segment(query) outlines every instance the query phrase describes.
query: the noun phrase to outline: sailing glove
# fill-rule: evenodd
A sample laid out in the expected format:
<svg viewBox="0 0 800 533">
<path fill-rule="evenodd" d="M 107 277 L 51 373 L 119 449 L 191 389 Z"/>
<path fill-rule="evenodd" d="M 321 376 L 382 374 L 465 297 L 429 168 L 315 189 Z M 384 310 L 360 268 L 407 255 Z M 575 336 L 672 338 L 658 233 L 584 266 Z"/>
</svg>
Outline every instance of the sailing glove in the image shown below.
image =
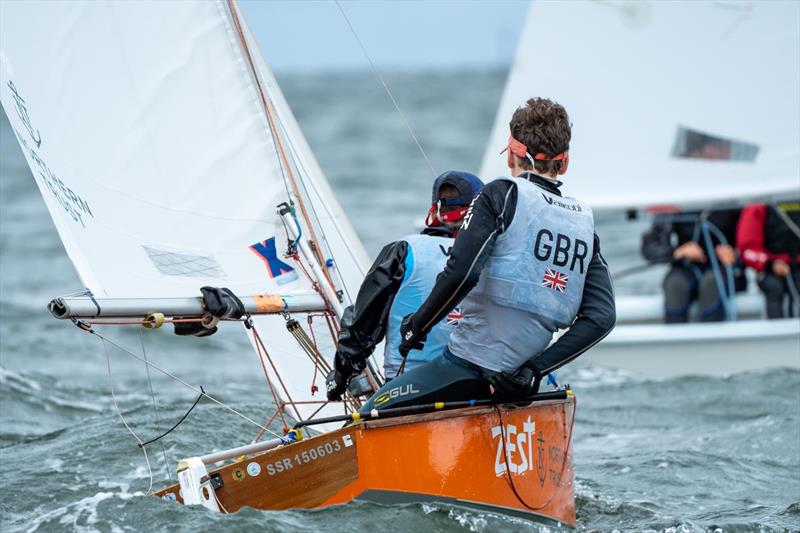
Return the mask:
<svg viewBox="0 0 800 533">
<path fill-rule="evenodd" d="M 334 356 L 334 369 L 330 372 L 326 378 L 326 383 L 327 397 L 329 401 L 336 401 L 340 400 L 353 376 L 359 374 L 366 367 L 366 361 L 354 362 L 337 350 Z"/>
<path fill-rule="evenodd" d="M 411 350 L 419 350 L 423 349 L 427 334 L 421 334 L 415 327 L 413 323 L 413 313 L 404 317 L 400 325 L 401 342 L 399 349 L 401 356 L 405 359 Z"/>
<path fill-rule="evenodd" d="M 204 304 L 208 313 L 215 317 L 222 319 L 237 319 L 244 315 L 245 311 L 244 305 L 234 293 L 226 288 L 219 288 L 206 286 L 201 288 Z"/>
<path fill-rule="evenodd" d="M 350 376 L 345 376 L 336 370 L 332 370 L 326 378 L 326 389 L 328 401 L 337 401 L 341 399 L 348 386 L 350 380 Z"/>
<path fill-rule="evenodd" d="M 526 364 L 521 367 L 515 373 L 503 372 L 492 373 L 486 377 L 494 389 L 493 396 L 500 400 L 518 400 L 527 398 L 535 394 L 538 390 L 541 378 L 535 368 Z"/>
</svg>

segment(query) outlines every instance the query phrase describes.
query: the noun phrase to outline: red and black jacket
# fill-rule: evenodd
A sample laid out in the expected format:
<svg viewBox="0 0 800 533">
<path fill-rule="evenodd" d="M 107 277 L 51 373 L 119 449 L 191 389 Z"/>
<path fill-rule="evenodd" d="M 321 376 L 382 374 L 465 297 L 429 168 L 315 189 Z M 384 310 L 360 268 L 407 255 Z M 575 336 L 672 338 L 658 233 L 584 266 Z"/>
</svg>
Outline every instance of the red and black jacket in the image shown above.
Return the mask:
<svg viewBox="0 0 800 533">
<path fill-rule="evenodd" d="M 797 231 L 800 226 L 800 201 L 774 205 L 754 204 L 744 208 L 741 215 L 737 231 L 737 247 L 744 263 L 757 271 L 761 272 L 768 268 L 771 262 L 777 260 L 782 260 L 791 265 L 800 266 L 800 236 Z"/>
</svg>

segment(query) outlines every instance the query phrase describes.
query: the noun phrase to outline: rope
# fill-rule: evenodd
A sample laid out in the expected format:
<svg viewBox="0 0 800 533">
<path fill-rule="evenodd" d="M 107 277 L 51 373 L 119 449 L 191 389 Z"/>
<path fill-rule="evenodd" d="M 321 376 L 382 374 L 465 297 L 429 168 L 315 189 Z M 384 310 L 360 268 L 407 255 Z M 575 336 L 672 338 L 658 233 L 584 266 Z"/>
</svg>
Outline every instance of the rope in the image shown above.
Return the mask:
<svg viewBox="0 0 800 533">
<path fill-rule="evenodd" d="M 108 321 L 86 320 L 86 323 L 94 325 L 117 325 L 121 326 L 126 325 L 139 325 L 141 326 L 153 324 L 149 321 Z M 176 318 L 168 319 L 163 320 L 165 324 L 170 323 L 181 323 L 204 322 L 205 318 L 184 318 L 180 319 Z"/>
<path fill-rule="evenodd" d="M 276 408 L 275 412 L 267 419 L 263 425 L 268 427 L 281 412 L 282 409 Z M 259 431 L 251 443 L 256 443 L 260 440 L 264 433 L 263 429 Z"/>
<path fill-rule="evenodd" d="M 264 353 L 278 380 L 285 394 L 289 404 L 294 406 L 293 407 L 298 420 L 303 420 L 299 412 L 293 404 L 294 403 L 289 392 L 271 358 L 271 357 L 255 327 L 253 327 L 253 333 L 259 357 L 261 357 L 261 350 L 263 349 Z M 268 379 L 271 389 L 272 387 L 271 381 Z M 273 393 L 277 399 L 277 395 L 273 390 Z M 278 408 L 282 405 L 279 403 Z"/>
<path fill-rule="evenodd" d="M 252 327 L 254 343 L 255 343 L 258 357 L 264 371 L 266 381 L 276 406 L 276 411 L 280 416 L 285 431 L 288 431 L 289 428 L 283 415 L 283 402 L 280 401 L 272 383 L 269 377 L 262 353 L 261 348 L 262 344 L 256 330 L 254 324 Z M 275 368 L 268 353 L 265 346 L 264 351 L 274 371 Z M 281 380 L 281 386 L 283 386 L 288 398 L 288 392 Z M 259 437 L 264 433 L 259 431 Z M 268 421 L 271 423 L 274 416 Z M 280 377 L 276 370 L 276 372 L 280 381 Z"/>
<path fill-rule="evenodd" d="M 377 68 L 355 29 L 345 12 L 339 0 L 334 0 L 337 6 L 368 61 L 391 101 L 404 123 L 409 133 L 431 171 L 434 177 L 438 176 L 431 162 L 409 123 L 384 79 Z"/>
<path fill-rule="evenodd" d="M 156 428 L 159 433 L 162 433 L 158 411 L 157 402 L 152 383 L 149 367 L 146 363 L 145 368 L 153 406 L 153 411 L 156 423 Z M 167 473 L 167 479 L 172 479 L 169 467 L 169 463 L 166 452 L 166 449 L 162 441 L 161 448 L 164 461 L 164 467 Z M 139 328 L 140 343 L 141 345 L 143 358 L 147 361 L 147 358 L 143 335 L 143 330 Z M 155 439 L 147 442 L 149 443 L 158 440 L 166 434 L 166 432 Z M 171 432 L 177 425 L 170 429 L 167 433 Z"/>
<path fill-rule="evenodd" d="M 525 507 L 533 511 L 540 510 L 550 504 L 555 494 L 551 490 L 550 496 L 545 503 L 539 506 L 533 506 L 527 503 L 517 489 L 512 477 L 509 462 L 508 453 L 506 447 L 506 443 L 507 437 L 505 431 L 505 424 L 502 413 L 497 405 L 492 406 L 497 413 L 500 423 L 503 455 L 506 469 L 505 470 L 507 480 L 517 500 Z M 569 447 L 571 442 L 577 408 L 577 400 L 575 399 L 573 405 L 572 417 L 570 421 L 569 432 L 566 441 L 567 444 L 564 451 L 564 456 L 559 474 L 559 483 L 561 480 L 566 466 L 569 453 Z M 531 468 L 534 466 L 532 456 L 529 460 Z"/>
<path fill-rule="evenodd" d="M 727 285 L 723 279 L 720 267 L 720 263 L 716 255 L 715 247 L 711 238 L 711 233 L 710 228 L 714 226 L 706 220 L 701 221 L 701 230 L 706 243 L 708 259 L 711 265 L 712 271 L 721 301 L 728 321 L 732 321 L 736 320 L 736 308 L 732 300 L 735 296 L 732 271 L 730 265 L 726 265 Z M 721 245 L 727 245 L 727 241 L 720 231 L 718 236 L 721 240 Z"/>
<path fill-rule="evenodd" d="M 262 429 L 276 437 L 282 436 L 264 427 L 260 424 L 249 417 L 241 413 L 229 405 L 219 400 L 207 393 L 203 390 L 190 384 L 166 370 L 153 363 L 148 361 L 117 343 L 90 329 L 88 332 L 96 336 L 104 342 L 108 343 L 131 356 L 141 361 L 189 389 L 201 395 L 246 421 Z"/>
<path fill-rule="evenodd" d="M 308 313 L 307 320 L 308 325 L 312 336 L 313 345 L 315 349 L 315 353 L 319 353 L 318 347 L 318 343 L 316 339 L 316 335 L 313 326 L 313 315 Z M 319 361 L 315 358 L 314 365 L 314 371 L 312 379 L 311 390 L 311 394 L 314 395 L 318 390 L 316 383 L 316 381 L 319 369 Z"/>
<path fill-rule="evenodd" d="M 100 337 L 101 341 L 102 342 L 107 363 L 107 370 L 109 379 L 109 383 L 113 406 L 126 429 L 127 429 L 138 443 L 142 450 L 149 474 L 149 486 L 146 492 L 146 495 L 150 495 L 153 487 L 153 473 L 145 447 L 143 445 L 142 441 L 127 422 L 120 409 L 117 402 L 114 389 L 112 372 L 111 368 L 110 357 L 106 341 L 103 337 Z"/>
<path fill-rule="evenodd" d="M 170 433 L 178 427 L 189 415 L 199 403 L 203 396 L 201 393 L 198 397 L 193 404 L 189 409 L 170 429 L 156 437 L 145 442 L 140 444 L 140 448 L 146 446 L 161 439 Z M 201 392 L 203 389 L 201 385 Z"/>
</svg>

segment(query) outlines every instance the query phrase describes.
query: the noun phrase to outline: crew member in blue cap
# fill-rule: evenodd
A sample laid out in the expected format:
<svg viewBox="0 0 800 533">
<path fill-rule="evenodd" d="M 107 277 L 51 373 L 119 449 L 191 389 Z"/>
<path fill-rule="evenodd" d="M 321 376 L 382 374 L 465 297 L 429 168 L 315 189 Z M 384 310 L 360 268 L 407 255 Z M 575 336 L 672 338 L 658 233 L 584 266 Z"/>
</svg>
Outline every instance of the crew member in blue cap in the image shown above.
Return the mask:
<svg viewBox="0 0 800 533">
<path fill-rule="evenodd" d="M 409 235 L 384 247 L 364 279 L 354 305 L 347 308 L 344 313 L 338 338 L 339 344 L 334 360 L 334 369 L 327 378 L 327 398 L 332 401 L 340 399 L 352 378 L 363 370 L 376 345 L 385 337 L 384 362 L 384 374 L 387 380 L 395 377 L 402 369 L 408 370 L 441 355 L 451 333 L 461 316 L 459 308 L 453 309 L 432 328 L 423 349 L 412 351 L 404 361 L 399 351 L 402 318 L 415 311 L 427 297 L 435 283 L 437 275 L 443 270 L 448 258 L 450 249 L 470 204 L 482 189 L 484 183 L 476 176 L 467 172 L 449 171 L 439 176 L 434 182 L 431 205 L 421 234 Z"/>
</svg>

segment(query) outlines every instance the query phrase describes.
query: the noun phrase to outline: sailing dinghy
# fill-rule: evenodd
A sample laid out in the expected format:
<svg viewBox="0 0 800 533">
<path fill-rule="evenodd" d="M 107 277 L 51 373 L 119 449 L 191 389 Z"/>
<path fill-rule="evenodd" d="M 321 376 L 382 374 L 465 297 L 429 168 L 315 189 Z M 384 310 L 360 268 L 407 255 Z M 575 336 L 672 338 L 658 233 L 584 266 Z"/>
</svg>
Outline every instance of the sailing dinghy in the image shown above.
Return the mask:
<svg viewBox="0 0 800 533">
<path fill-rule="evenodd" d="M 85 288 L 77 294 L 55 298 L 48 307 L 56 318 L 71 320 L 84 331 L 103 339 L 103 326 L 153 327 L 194 322 L 209 327 L 235 327 L 209 318 L 198 292 L 201 286 L 228 287 L 243 300 L 247 313 L 240 321 L 263 368 L 276 409 L 261 424 L 153 362 L 147 364 L 252 423 L 258 434 L 225 450 L 188 457 L 178 463 L 179 483 L 157 493 L 163 498 L 229 513 L 246 506 L 262 509 L 309 508 L 347 502 L 357 498 L 386 502 L 440 501 L 517 514 L 547 522 L 575 524 L 571 438 L 576 399 L 566 390 L 545 393 L 515 405 L 466 402 L 377 411 L 358 417 L 361 398 L 350 395 L 342 402 L 326 402 L 320 387 L 331 364 L 341 310 L 353 301 L 367 266 L 366 254 L 333 194 L 234 1 L 219 0 L 188 2 L 0 2 L 2 83 L 0 99 L 67 252 Z M 376 350 L 367 383 L 374 389 L 380 384 L 381 350 Z"/>
<path fill-rule="evenodd" d="M 509 116 L 532 95 L 550 96 L 565 106 L 574 122 L 570 170 L 564 179 L 564 192 L 591 205 L 598 220 L 619 218 L 626 213 L 727 207 L 754 202 L 794 199 L 800 196 L 800 50 L 797 22 L 800 18 L 798 2 L 711 2 L 671 3 L 614 1 L 610 2 L 532 2 L 483 160 L 481 176 L 486 180 L 507 174 L 504 157 L 497 156 L 507 140 Z M 662 325 L 663 296 L 617 296 L 617 327 L 588 354 L 588 361 L 655 377 L 686 375 L 723 375 L 772 367 L 800 368 L 800 318 L 767 321 L 761 318 L 764 303 L 753 282 L 750 295 L 736 298 L 735 322 Z M 701 154 L 689 152 L 691 141 L 705 146 Z M 598 232 L 603 239 L 602 222 L 598 222 Z"/>
</svg>

